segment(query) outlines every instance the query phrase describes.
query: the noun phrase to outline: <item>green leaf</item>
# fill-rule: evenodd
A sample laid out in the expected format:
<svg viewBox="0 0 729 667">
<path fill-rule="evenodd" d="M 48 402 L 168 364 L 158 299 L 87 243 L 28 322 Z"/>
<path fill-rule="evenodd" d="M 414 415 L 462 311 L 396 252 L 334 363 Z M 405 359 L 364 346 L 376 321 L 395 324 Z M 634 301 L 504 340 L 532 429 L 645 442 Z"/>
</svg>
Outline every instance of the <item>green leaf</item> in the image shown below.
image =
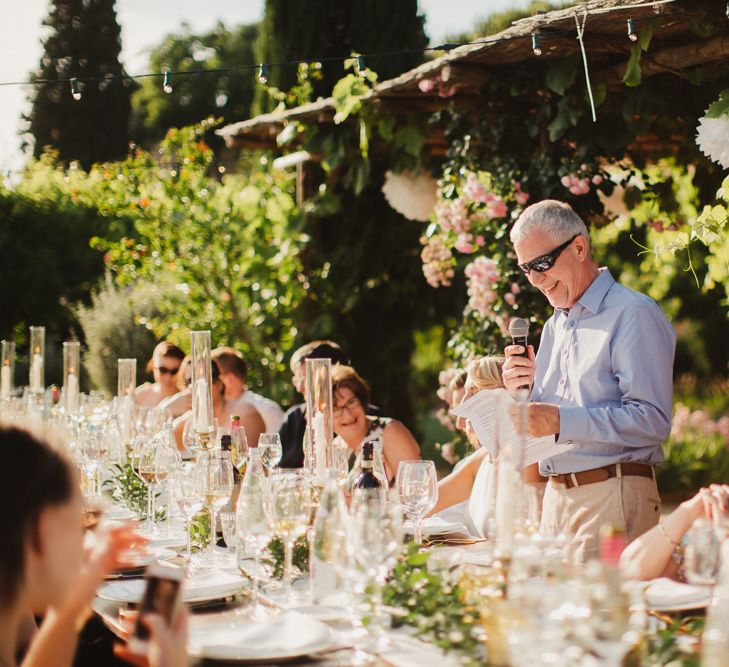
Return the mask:
<svg viewBox="0 0 729 667">
<path fill-rule="evenodd" d="M 654 21 L 648 21 L 641 29 L 638 38 L 637 44 L 643 51 L 647 51 L 651 41 L 653 35 L 654 25 Z"/>
<path fill-rule="evenodd" d="M 577 73 L 577 69 L 571 60 L 563 59 L 554 62 L 551 66 L 547 73 L 545 81 L 548 88 L 559 95 L 564 95 L 565 91 L 574 84 Z"/>
<path fill-rule="evenodd" d="M 720 92 L 719 99 L 712 103 L 707 110 L 705 116 L 708 118 L 717 118 L 729 115 L 729 89 L 725 89 Z"/>
<path fill-rule="evenodd" d="M 378 122 L 377 128 L 379 134 L 384 141 L 389 142 L 393 140 L 396 121 L 394 116 L 383 116 Z"/>
<path fill-rule="evenodd" d="M 419 128 L 413 125 L 405 125 L 397 130 L 395 137 L 395 146 L 403 148 L 408 153 L 414 157 L 418 157 L 425 142 L 425 135 Z"/>
<path fill-rule="evenodd" d="M 625 73 L 622 80 L 625 85 L 631 87 L 636 87 L 640 85 L 641 81 L 641 75 L 640 62 L 642 53 L 640 44 L 637 44 L 631 48 L 631 53 L 627 64 Z"/>
<path fill-rule="evenodd" d="M 559 102 L 557 107 L 558 111 L 557 115 L 549 125 L 548 128 L 550 140 L 555 141 L 562 137 L 567 130 L 575 125 L 579 119 L 581 113 L 571 106 L 568 98 L 562 98 Z"/>
</svg>

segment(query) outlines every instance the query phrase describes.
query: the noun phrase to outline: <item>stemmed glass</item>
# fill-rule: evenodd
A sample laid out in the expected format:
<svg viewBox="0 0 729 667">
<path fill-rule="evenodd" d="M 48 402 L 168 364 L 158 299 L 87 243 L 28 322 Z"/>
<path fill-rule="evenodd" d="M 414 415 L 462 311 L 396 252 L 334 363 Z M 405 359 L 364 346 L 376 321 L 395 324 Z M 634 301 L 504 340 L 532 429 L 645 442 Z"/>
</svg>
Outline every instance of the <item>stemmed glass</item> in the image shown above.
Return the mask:
<svg viewBox="0 0 729 667">
<path fill-rule="evenodd" d="M 705 518 L 698 518 L 687 533 L 687 542 L 684 557 L 686 579 L 690 583 L 696 585 L 712 585 L 716 583 L 716 572 L 719 559 L 719 545 L 712 522 Z"/>
<path fill-rule="evenodd" d="M 147 516 L 146 527 L 148 533 L 156 533 L 156 521 L 154 503 L 154 484 L 156 480 L 156 460 L 157 444 L 154 440 L 150 440 L 143 444 L 138 451 L 135 471 L 142 481 L 146 484 L 147 490 Z"/>
<path fill-rule="evenodd" d="M 438 497 L 437 486 L 437 475 L 433 461 L 411 460 L 413 461 L 402 461 L 398 467 L 397 478 L 397 486 L 401 504 L 405 513 L 412 518 L 415 527 L 414 532 L 414 541 L 418 544 L 422 543 L 421 525 L 423 517 L 434 507 Z"/>
<path fill-rule="evenodd" d="M 161 489 L 164 484 L 182 464 L 181 454 L 175 445 L 171 445 L 164 434 L 160 439 L 155 452 L 155 481 L 157 486 Z M 169 498 L 168 506 L 170 515 L 166 517 L 168 529 L 168 535 L 171 528 L 172 523 L 171 511 L 175 489 L 173 484 L 167 484 L 167 490 Z"/>
<path fill-rule="evenodd" d="M 270 474 L 278 464 L 282 457 L 282 444 L 278 433 L 263 433 L 259 435 L 258 446 L 260 452 L 261 460 Z"/>
<path fill-rule="evenodd" d="M 78 447 L 77 451 L 80 459 L 80 465 L 89 484 L 89 494 L 92 496 L 100 495 L 100 483 L 99 481 L 100 473 L 107 447 L 103 439 L 96 432 L 85 430 L 80 433 Z"/>
<path fill-rule="evenodd" d="M 207 457 L 203 458 L 199 463 L 203 475 L 205 506 L 210 507 L 211 519 L 209 554 L 210 565 L 215 565 L 215 553 L 217 518 L 219 510 L 229 501 L 234 485 L 233 467 L 230 460 L 222 458 L 219 452 L 209 452 Z"/>
<path fill-rule="evenodd" d="M 376 497 L 362 496 L 352 502 L 348 535 L 348 550 L 349 556 L 371 584 L 370 609 L 370 621 L 367 627 L 373 642 L 372 651 L 379 652 L 389 644 L 379 617 L 382 603 L 382 587 L 391 569 L 395 565 L 403 543 L 404 534 L 401 506 L 396 503 L 384 506 Z"/>
<path fill-rule="evenodd" d="M 176 490 L 174 497 L 177 504 L 184 516 L 187 540 L 186 560 L 189 566 L 191 562 L 191 518 L 203 507 L 204 481 L 199 469 L 193 466 L 179 466 L 173 477 Z"/>
<path fill-rule="evenodd" d="M 236 553 L 238 566 L 243 574 L 252 576 L 252 606 L 251 613 L 255 619 L 267 616 L 259 598 L 259 554 L 266 548 L 271 538 L 270 507 L 270 497 L 259 488 L 256 492 L 242 491 L 238 499 L 237 520 L 238 543 Z M 253 573 L 247 573 L 244 566 L 246 558 L 246 553 L 253 553 Z"/>
<path fill-rule="evenodd" d="M 294 477 L 284 476 L 273 483 L 271 488 L 270 517 L 270 524 L 274 534 L 280 537 L 284 544 L 284 597 L 291 602 L 295 598 L 292 584 L 292 558 L 294 545 L 297 539 L 306 532 L 312 509 L 310 488 L 303 479 Z"/>
</svg>

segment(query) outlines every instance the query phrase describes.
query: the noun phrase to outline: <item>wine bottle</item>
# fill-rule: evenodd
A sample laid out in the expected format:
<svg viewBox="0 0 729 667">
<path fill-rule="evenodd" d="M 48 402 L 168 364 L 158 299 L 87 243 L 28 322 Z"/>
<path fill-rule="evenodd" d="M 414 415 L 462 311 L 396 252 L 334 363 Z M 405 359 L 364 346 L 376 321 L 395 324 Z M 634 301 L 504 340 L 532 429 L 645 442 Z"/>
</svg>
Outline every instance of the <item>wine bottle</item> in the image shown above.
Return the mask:
<svg viewBox="0 0 729 667">
<path fill-rule="evenodd" d="M 367 501 L 371 498 L 376 498 L 382 503 L 383 487 L 382 483 L 374 473 L 374 444 L 371 440 L 363 444 L 362 449 L 361 472 L 356 478 L 352 486 L 352 496 L 354 501 L 360 500 Z"/>
<path fill-rule="evenodd" d="M 309 561 L 312 602 L 316 604 L 325 604 L 336 594 L 344 589 L 344 582 L 342 578 L 343 566 L 347 561 L 346 546 L 346 517 L 347 513 L 343 494 L 337 483 L 337 469 L 330 468 L 327 473 L 327 477 L 310 535 L 310 557 Z"/>
<path fill-rule="evenodd" d="M 231 454 L 232 442 L 231 435 L 227 434 L 223 434 L 220 439 L 221 451 L 221 458 L 225 460 L 231 461 L 233 472 L 233 478 L 234 484 L 228 505 L 226 507 L 227 510 L 235 510 L 240 492 L 242 480 L 240 472 L 232 463 Z"/>
</svg>

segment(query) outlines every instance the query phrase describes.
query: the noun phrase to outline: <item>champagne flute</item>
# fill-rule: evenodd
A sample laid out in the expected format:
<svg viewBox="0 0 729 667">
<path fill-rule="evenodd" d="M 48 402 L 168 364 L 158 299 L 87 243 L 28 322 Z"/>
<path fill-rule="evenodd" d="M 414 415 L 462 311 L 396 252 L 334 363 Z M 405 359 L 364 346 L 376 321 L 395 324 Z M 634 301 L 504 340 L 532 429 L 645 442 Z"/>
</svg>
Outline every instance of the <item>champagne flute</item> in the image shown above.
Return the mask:
<svg viewBox="0 0 729 667">
<path fill-rule="evenodd" d="M 209 554 L 210 565 L 215 565 L 215 553 L 217 518 L 219 510 L 229 501 L 234 485 L 233 467 L 230 460 L 222 458 L 219 452 L 210 452 L 208 456 L 200 462 L 204 477 L 204 505 L 210 508 L 211 520 Z"/>
<path fill-rule="evenodd" d="M 258 446 L 263 464 L 267 469 L 270 474 L 278 464 L 282 457 L 282 444 L 278 433 L 263 433 L 259 435 Z"/>
<path fill-rule="evenodd" d="M 400 462 L 397 474 L 397 486 L 402 507 L 406 514 L 412 517 L 414 525 L 414 541 L 418 544 L 422 543 L 421 525 L 423 517 L 434 507 L 438 497 L 437 486 L 437 475 L 433 461 L 412 460 Z"/>
<path fill-rule="evenodd" d="M 191 563 L 191 518 L 202 508 L 204 490 L 202 477 L 199 470 L 193 466 L 179 466 L 173 476 L 174 484 L 176 488 L 175 501 L 182 512 L 185 522 L 187 541 L 186 560 L 189 567 Z"/>
<path fill-rule="evenodd" d="M 295 598 L 292 583 L 292 559 L 293 549 L 297 538 L 306 532 L 311 514 L 311 492 L 305 481 L 299 478 L 287 476 L 274 482 L 271 489 L 270 518 L 271 527 L 275 535 L 279 536 L 283 540 L 285 557 L 284 566 L 284 595 L 287 600 L 291 601 Z"/>
<path fill-rule="evenodd" d="M 238 541 L 236 553 L 238 566 L 243 574 L 252 578 L 252 604 L 251 615 L 255 618 L 260 618 L 268 616 L 259 600 L 259 555 L 266 547 L 270 541 L 272 532 L 270 518 L 270 497 L 259 489 L 252 491 L 243 489 L 238 499 L 237 520 L 237 529 Z M 245 572 L 244 564 L 246 552 L 253 554 L 253 573 Z"/>
<path fill-rule="evenodd" d="M 357 501 L 353 501 L 348 533 L 348 550 L 349 556 L 370 584 L 369 591 L 370 621 L 367 627 L 372 641 L 371 649 L 375 652 L 379 652 L 388 646 L 389 642 L 384 632 L 380 617 L 380 611 L 382 603 L 382 587 L 391 569 L 395 565 L 403 543 L 404 535 L 401 506 L 396 503 L 383 506 L 377 497 L 361 496 Z"/>
</svg>

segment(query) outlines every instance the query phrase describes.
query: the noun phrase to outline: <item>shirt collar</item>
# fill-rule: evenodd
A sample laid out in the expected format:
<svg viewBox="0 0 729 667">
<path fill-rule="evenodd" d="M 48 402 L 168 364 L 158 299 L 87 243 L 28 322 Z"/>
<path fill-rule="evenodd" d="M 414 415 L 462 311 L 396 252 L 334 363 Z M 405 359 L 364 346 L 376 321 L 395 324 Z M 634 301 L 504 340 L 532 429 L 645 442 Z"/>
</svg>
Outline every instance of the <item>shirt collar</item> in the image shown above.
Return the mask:
<svg viewBox="0 0 729 667">
<path fill-rule="evenodd" d="M 598 275 L 588 287 L 580 298 L 578 299 L 577 304 L 581 305 L 584 309 L 589 310 L 593 315 L 597 313 L 603 300 L 607 293 L 615 282 L 607 267 L 601 267 L 599 271 Z M 558 308 L 554 310 L 565 317 L 569 316 L 570 309 Z"/>
<path fill-rule="evenodd" d="M 593 314 L 596 314 L 599 310 L 603 300 L 615 281 L 609 271 L 606 267 L 601 267 L 598 275 L 577 302 Z"/>
</svg>

